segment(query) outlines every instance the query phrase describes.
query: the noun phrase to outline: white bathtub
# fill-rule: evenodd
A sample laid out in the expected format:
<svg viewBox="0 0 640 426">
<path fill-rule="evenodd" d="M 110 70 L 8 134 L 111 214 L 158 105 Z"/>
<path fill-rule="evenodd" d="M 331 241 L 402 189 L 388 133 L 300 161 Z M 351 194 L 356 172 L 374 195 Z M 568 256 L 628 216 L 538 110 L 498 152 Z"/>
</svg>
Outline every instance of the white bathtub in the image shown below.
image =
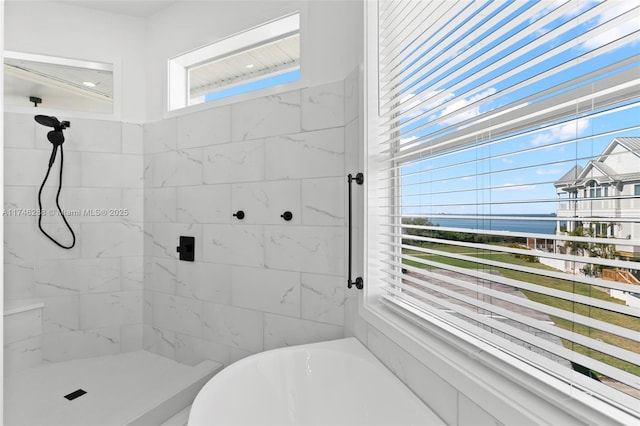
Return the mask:
<svg viewBox="0 0 640 426">
<path fill-rule="evenodd" d="M 443 425 L 442 420 L 437 416 L 354 337 L 332 341 L 291 347 L 267 351 L 241 360 L 224 369 L 210 380 L 200 391 L 194 401 L 189 416 L 188 426 L 237 425 Z"/>
</svg>

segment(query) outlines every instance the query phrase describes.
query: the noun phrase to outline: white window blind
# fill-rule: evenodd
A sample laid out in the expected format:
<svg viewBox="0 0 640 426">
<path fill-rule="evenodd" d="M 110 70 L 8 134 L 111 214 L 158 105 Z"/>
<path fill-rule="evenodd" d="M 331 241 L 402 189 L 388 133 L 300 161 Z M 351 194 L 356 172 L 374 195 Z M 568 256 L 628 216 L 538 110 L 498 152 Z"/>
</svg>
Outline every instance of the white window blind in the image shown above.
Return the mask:
<svg viewBox="0 0 640 426">
<path fill-rule="evenodd" d="M 370 225 L 378 237 L 369 264 L 383 282 L 382 300 L 388 309 L 412 319 L 437 318 L 492 345 L 635 416 L 640 416 L 640 199 L 640 6 L 637 2 L 561 1 L 554 2 L 378 1 L 377 81 L 370 82 L 369 93 L 374 95 L 376 134 L 369 137 L 369 170 L 375 172 L 368 190 Z"/>
</svg>

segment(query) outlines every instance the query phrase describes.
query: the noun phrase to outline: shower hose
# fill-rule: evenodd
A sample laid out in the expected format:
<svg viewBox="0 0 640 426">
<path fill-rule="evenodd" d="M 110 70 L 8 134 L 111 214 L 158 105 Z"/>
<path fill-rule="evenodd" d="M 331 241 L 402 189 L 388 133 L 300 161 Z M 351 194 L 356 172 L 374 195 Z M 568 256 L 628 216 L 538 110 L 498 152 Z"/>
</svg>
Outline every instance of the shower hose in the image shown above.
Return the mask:
<svg viewBox="0 0 640 426">
<path fill-rule="evenodd" d="M 62 143 L 53 143 L 53 147 L 47 171 L 38 193 L 38 226 L 41 232 L 53 242 L 60 247 L 64 249 L 72 249 L 75 245 L 76 237 L 74 232 L 67 220 L 62 209 L 60 208 L 59 199 L 62 187 L 62 181 L 64 161 L 64 157 Z M 55 198 L 57 210 L 62 218 L 72 237 L 72 243 L 68 246 L 60 243 L 43 229 L 42 224 L 43 211 L 41 197 L 44 187 L 48 179 L 55 160 L 58 147 L 60 151 L 60 163 L 59 180 L 56 198 Z"/>
</svg>

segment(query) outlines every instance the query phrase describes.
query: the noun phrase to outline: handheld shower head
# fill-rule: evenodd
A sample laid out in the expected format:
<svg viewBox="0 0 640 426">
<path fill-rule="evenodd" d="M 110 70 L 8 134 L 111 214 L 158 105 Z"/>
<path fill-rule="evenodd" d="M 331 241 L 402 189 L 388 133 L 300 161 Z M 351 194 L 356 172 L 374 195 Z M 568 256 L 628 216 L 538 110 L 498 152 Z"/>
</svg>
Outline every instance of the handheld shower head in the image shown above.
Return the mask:
<svg viewBox="0 0 640 426">
<path fill-rule="evenodd" d="M 38 123 L 45 126 L 50 127 L 56 128 L 57 127 L 61 127 L 61 124 L 59 120 L 55 117 L 54 116 L 36 115 L 34 118 Z"/>
<path fill-rule="evenodd" d="M 69 121 L 64 121 L 60 122 L 56 117 L 53 116 L 37 115 L 33 118 L 40 124 L 47 127 L 52 127 L 54 130 L 48 132 L 47 137 L 50 142 L 55 145 L 61 145 L 65 139 L 63 134 L 63 130 L 71 126 Z"/>
</svg>

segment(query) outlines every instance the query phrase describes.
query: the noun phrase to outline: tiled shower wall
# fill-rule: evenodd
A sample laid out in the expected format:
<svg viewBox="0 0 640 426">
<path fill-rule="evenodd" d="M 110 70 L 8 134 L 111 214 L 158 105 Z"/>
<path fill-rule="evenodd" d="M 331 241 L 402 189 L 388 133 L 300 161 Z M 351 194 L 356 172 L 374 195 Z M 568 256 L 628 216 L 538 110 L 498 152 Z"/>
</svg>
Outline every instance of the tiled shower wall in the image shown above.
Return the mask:
<svg viewBox="0 0 640 426">
<path fill-rule="evenodd" d="M 42 334 L 5 349 L 5 359 L 40 350 L 44 361 L 57 361 L 108 354 L 141 348 L 143 268 L 142 198 L 143 131 L 141 125 L 107 121 L 71 118 L 71 127 L 65 130 L 63 187 L 60 202 L 77 237 L 76 246 L 70 250 L 60 249 L 38 231 L 36 214 L 38 189 L 46 173 L 51 147 L 45 135 L 49 129 L 35 123 L 33 114 L 5 113 L 4 208 L 4 278 L 5 304 L 19 305 L 36 299 L 45 303 L 42 315 Z M 43 194 L 43 209 L 49 214 L 55 207 L 55 194 L 57 189 L 60 153 Z M 71 240 L 59 217 L 48 214 L 42 221 L 46 230 L 68 244 Z"/>
<path fill-rule="evenodd" d="M 144 348 L 192 365 L 207 357 L 226 364 L 249 354 L 284 346 L 338 338 L 344 336 L 344 316 L 346 261 L 345 166 L 348 147 L 357 145 L 357 99 L 355 94 L 356 73 L 344 81 L 255 99 L 151 123 L 144 127 L 144 207 L 145 241 Z M 180 235 L 196 237 L 195 262 L 177 261 L 176 247 Z M 294 215 L 288 223 L 281 216 L 287 210 Z M 232 215 L 242 209 L 246 216 L 242 221 Z"/>
</svg>

